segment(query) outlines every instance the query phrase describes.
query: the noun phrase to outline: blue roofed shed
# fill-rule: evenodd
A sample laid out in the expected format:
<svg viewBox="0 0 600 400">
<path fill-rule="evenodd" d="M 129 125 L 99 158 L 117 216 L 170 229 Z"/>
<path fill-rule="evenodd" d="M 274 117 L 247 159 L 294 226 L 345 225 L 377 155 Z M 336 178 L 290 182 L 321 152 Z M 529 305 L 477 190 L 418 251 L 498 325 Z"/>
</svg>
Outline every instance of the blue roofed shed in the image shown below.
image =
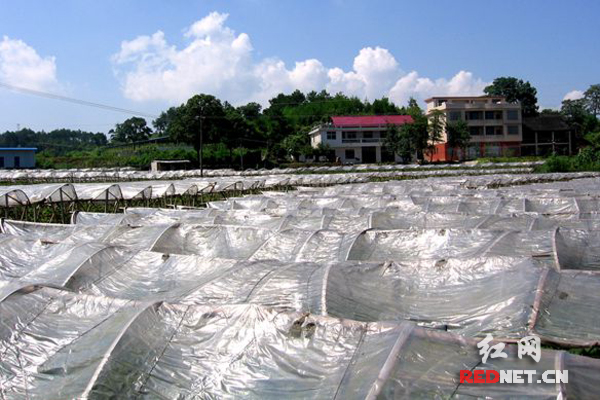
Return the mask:
<svg viewBox="0 0 600 400">
<path fill-rule="evenodd" d="M 0 147 L 0 169 L 27 168 L 35 168 L 35 153 L 38 148 L 24 148 L 18 147 L 14 148 L 4 147 Z"/>
</svg>

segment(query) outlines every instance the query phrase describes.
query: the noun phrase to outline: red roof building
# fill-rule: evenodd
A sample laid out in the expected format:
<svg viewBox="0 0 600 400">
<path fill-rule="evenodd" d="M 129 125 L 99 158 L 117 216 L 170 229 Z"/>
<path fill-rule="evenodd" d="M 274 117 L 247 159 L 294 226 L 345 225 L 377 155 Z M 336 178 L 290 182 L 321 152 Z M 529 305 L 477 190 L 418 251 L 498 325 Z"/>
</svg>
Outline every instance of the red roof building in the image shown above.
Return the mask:
<svg viewBox="0 0 600 400">
<path fill-rule="evenodd" d="M 406 123 L 412 123 L 413 121 L 412 117 L 407 115 L 376 115 L 374 116 L 335 116 L 331 118 L 333 126 L 340 127 L 378 127 L 390 125 L 402 125 Z"/>
<path fill-rule="evenodd" d="M 311 140 L 311 145 L 315 148 L 321 144 L 326 145 L 335 153 L 335 157 L 345 164 L 352 163 L 372 163 L 401 161 L 396 155 L 388 153 L 382 145 L 389 125 L 401 125 L 414 122 L 412 117 L 407 115 L 370 115 L 368 116 L 333 116 L 330 123 L 318 125 L 309 133 Z"/>
</svg>

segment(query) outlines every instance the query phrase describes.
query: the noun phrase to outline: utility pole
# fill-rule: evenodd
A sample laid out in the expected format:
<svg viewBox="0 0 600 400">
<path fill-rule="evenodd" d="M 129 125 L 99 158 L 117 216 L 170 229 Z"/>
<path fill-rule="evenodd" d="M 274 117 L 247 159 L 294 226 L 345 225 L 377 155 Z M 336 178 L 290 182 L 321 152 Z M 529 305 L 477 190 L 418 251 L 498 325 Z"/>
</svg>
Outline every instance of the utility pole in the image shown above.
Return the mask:
<svg viewBox="0 0 600 400">
<path fill-rule="evenodd" d="M 242 140 L 240 137 L 239 142 L 239 146 L 238 146 L 240 153 L 240 170 L 243 171 L 244 169 L 243 164 L 243 160 L 244 150 L 242 147 Z"/>
<path fill-rule="evenodd" d="M 199 141 L 198 156 L 200 171 L 200 176 L 203 177 L 203 160 L 202 156 L 203 150 L 203 121 L 205 117 L 203 116 L 196 116 L 196 119 L 199 119 Z"/>
</svg>

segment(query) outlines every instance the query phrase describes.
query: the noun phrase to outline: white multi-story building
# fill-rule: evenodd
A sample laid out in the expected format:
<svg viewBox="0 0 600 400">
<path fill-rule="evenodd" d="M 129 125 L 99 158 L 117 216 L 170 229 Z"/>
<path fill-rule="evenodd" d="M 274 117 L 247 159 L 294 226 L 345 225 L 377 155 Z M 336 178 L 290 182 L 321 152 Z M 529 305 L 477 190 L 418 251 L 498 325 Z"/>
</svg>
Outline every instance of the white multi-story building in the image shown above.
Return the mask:
<svg viewBox="0 0 600 400">
<path fill-rule="evenodd" d="M 522 139 L 522 126 L 521 105 L 517 103 L 509 103 L 503 96 L 476 96 L 472 97 L 433 97 L 426 100 L 427 106 L 426 112 L 429 117 L 434 109 L 444 112 L 445 124 L 461 120 L 466 121 L 471 137 L 471 145 L 469 149 L 469 158 L 485 156 L 519 156 Z M 455 157 L 459 157 L 458 149 L 450 149 L 447 143 L 447 133 L 445 128 L 441 142 L 435 145 L 435 152 L 429 156 L 431 161 L 447 161 Z"/>
<path fill-rule="evenodd" d="M 396 156 L 385 151 L 383 144 L 384 137 L 390 125 L 400 126 L 406 123 L 413 123 L 412 117 L 405 115 L 386 115 L 384 116 L 337 116 L 331 117 L 331 122 L 317 126 L 309 132 L 312 147 L 316 148 L 320 144 L 326 144 L 335 152 L 335 156 L 345 163 L 369 163 L 399 161 Z"/>
</svg>

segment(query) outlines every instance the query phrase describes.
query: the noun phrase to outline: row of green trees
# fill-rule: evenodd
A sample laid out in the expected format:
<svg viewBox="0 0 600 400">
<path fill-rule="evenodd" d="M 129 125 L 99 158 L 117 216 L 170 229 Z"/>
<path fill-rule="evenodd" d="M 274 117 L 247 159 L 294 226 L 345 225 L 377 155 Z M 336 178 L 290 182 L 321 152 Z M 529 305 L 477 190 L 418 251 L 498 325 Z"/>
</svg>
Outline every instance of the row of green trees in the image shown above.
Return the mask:
<svg viewBox="0 0 600 400">
<path fill-rule="evenodd" d="M 42 131 L 37 132 L 28 128 L 25 128 L 14 131 L 7 131 L 0 134 L 0 147 L 36 147 L 40 151 L 55 155 L 65 155 L 73 151 L 83 151 L 107 145 L 108 141 L 105 134 L 89 132 L 79 130 L 59 129 L 48 132 Z"/>
<path fill-rule="evenodd" d="M 197 151 L 199 159 L 201 145 L 220 143 L 228 147 L 231 159 L 234 152 L 255 151 L 260 149 L 264 163 L 272 163 L 276 161 L 296 159 L 301 155 L 317 155 L 326 153 L 327 149 L 313 149 L 310 144 L 308 133 L 315 124 L 328 121 L 331 115 L 358 115 L 409 114 L 420 117 L 417 126 L 426 131 L 426 120 L 415 100 L 411 100 L 408 107 L 399 107 L 385 97 L 371 102 L 340 94 L 332 95 L 325 91 L 305 94 L 297 90 L 288 95 L 280 94 L 269 101 L 269 106 L 264 109 L 257 103 L 253 102 L 237 107 L 206 94 L 195 95 L 186 102 L 176 107 L 171 107 L 152 122 L 153 131 L 143 118 L 133 117 L 119 124 L 110 132 L 112 144 L 134 143 L 147 140 L 153 137 L 167 137 L 173 142 L 190 144 Z"/>
</svg>

